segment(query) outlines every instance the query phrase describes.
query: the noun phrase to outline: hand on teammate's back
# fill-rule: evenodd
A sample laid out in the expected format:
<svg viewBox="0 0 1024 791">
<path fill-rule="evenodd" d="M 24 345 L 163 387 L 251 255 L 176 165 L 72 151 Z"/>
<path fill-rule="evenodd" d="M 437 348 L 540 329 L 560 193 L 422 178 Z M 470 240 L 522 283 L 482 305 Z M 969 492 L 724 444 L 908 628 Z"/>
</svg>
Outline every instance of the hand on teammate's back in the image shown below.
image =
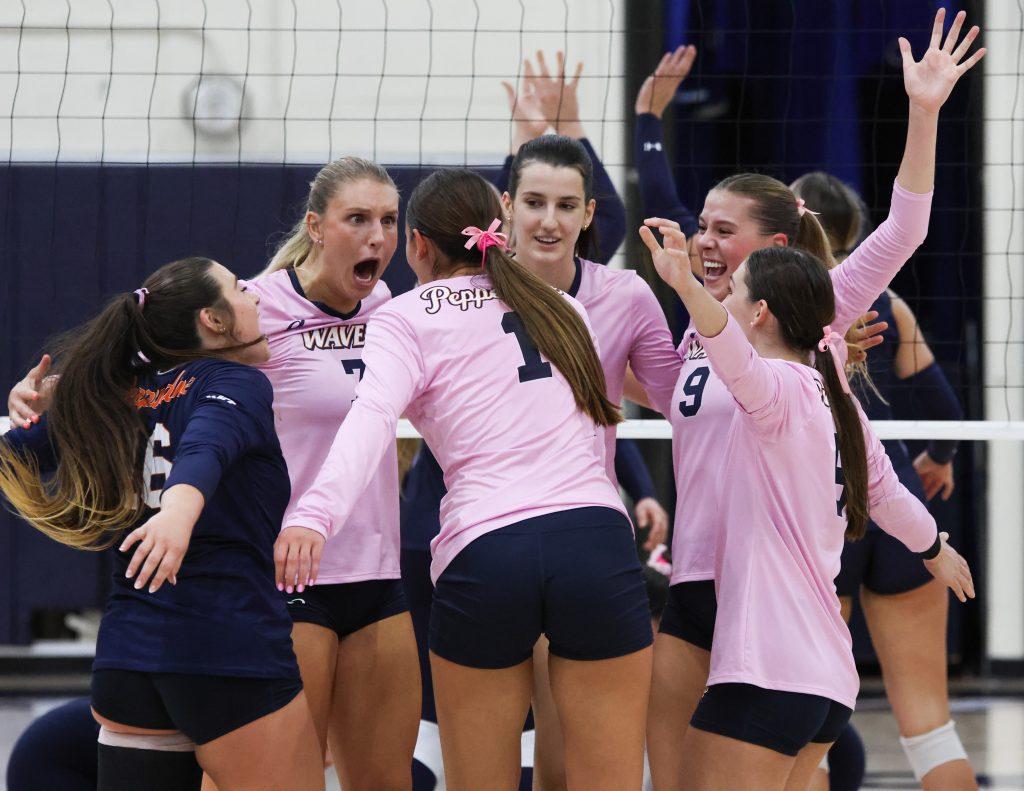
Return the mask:
<svg viewBox="0 0 1024 791">
<path fill-rule="evenodd" d="M 948 533 L 942 532 L 939 535 L 941 546 L 939 554 L 933 559 L 924 561 L 926 567 L 933 576 L 948 586 L 962 603 L 966 603 L 967 598 L 975 598 L 975 593 L 972 576 L 967 562 L 948 542 Z"/>
<path fill-rule="evenodd" d="M 637 502 L 634 508 L 637 528 L 649 530 L 643 546 L 645 550 L 651 551 L 660 544 L 666 543 L 668 534 L 669 517 L 667 513 L 657 500 L 652 497 L 645 497 Z"/>
<path fill-rule="evenodd" d="M 913 465 L 924 486 L 926 500 L 932 500 L 936 494 L 941 493 L 941 498 L 945 501 L 949 499 L 955 488 L 952 461 L 941 464 L 933 460 L 926 450 L 913 460 Z"/>
<path fill-rule="evenodd" d="M 9 393 L 8 404 L 8 414 L 13 425 L 28 428 L 31 423 L 38 422 L 39 416 L 49 408 L 56 377 L 46 377 L 52 362 L 50 355 L 44 354 L 38 364 L 28 372 L 24 378 L 15 385 Z"/>
<path fill-rule="evenodd" d="M 857 322 L 848 331 L 846 340 L 855 347 L 850 351 L 849 363 L 863 363 L 867 358 L 867 351 L 872 348 L 885 342 L 881 335 L 889 326 L 886 321 L 875 322 L 879 315 L 877 311 L 871 310 Z"/>
<path fill-rule="evenodd" d="M 673 51 L 665 53 L 654 72 L 646 78 L 637 95 L 635 109 L 636 114 L 650 113 L 661 118 L 667 106 L 671 101 L 679 86 L 689 73 L 696 57 L 697 51 L 694 45 L 679 46 Z"/>
</svg>

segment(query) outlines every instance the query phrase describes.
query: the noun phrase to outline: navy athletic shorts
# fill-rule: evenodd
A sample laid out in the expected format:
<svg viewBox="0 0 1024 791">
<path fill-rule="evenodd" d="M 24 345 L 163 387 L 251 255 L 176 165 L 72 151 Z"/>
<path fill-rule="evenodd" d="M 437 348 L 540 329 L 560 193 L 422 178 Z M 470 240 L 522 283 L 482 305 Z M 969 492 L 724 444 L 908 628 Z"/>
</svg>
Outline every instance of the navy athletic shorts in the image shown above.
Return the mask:
<svg viewBox="0 0 1024 791">
<path fill-rule="evenodd" d="M 669 588 L 667 603 L 662 614 L 659 631 L 692 644 L 707 651 L 711 651 L 717 610 L 717 601 L 714 580 L 701 580 L 678 583 Z"/>
<path fill-rule="evenodd" d="M 401 579 L 385 579 L 346 583 L 315 585 L 308 587 L 303 591 L 285 595 L 288 611 L 295 623 L 312 623 L 333 631 L 342 639 L 372 624 L 408 610 L 403 585 Z"/>
<path fill-rule="evenodd" d="M 832 743 L 836 740 L 851 718 L 853 710 L 837 702 L 821 696 L 795 692 L 771 690 L 744 683 L 721 683 L 709 687 L 699 703 L 690 722 L 695 728 L 767 748 L 789 756 L 794 756 L 809 743 Z"/>
<path fill-rule="evenodd" d="M 99 669 L 92 673 L 92 707 L 102 716 L 119 724 L 155 730 L 178 730 L 198 745 L 205 744 L 282 708 L 292 701 L 303 689 L 300 678 L 257 678 L 168 673 L 154 673 L 115 669 Z"/>
<path fill-rule="evenodd" d="M 551 654 L 574 660 L 602 660 L 626 655 L 650 646 L 653 636 L 644 579 L 630 523 L 622 513 L 605 507 L 588 507 L 557 512 L 511 524 L 475 539 L 459 553 L 437 579 L 430 623 L 429 645 L 432 652 L 459 665 L 494 669 L 514 666 L 531 657 L 534 645 L 542 633 L 549 638 Z"/>
<path fill-rule="evenodd" d="M 906 592 L 920 587 L 933 579 L 920 557 L 908 549 L 899 541 L 877 528 L 870 528 L 860 541 L 845 541 L 841 561 L 841 570 L 835 581 L 838 596 L 856 597 L 862 585 L 872 592 L 881 595 L 892 595 Z"/>
</svg>

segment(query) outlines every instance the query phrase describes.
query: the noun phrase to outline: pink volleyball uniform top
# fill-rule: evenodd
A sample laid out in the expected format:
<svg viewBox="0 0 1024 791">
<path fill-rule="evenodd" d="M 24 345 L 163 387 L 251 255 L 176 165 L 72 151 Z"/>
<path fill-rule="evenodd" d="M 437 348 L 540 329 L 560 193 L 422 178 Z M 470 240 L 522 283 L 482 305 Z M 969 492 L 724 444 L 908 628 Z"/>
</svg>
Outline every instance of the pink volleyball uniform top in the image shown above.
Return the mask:
<svg viewBox="0 0 1024 791">
<path fill-rule="evenodd" d="M 363 357 L 367 371 L 358 389 L 358 397 L 336 437 L 320 473 L 285 520 L 286 526 L 305 526 L 329 536 L 336 532 L 359 502 L 377 461 L 394 437 L 399 416 L 406 415 L 423 436 L 442 468 L 448 492 L 440 504 L 440 532 L 432 542 L 431 578 L 435 581 L 458 552 L 479 536 L 521 520 L 571 508 L 602 506 L 624 512 L 621 501 L 605 472 L 602 437 L 592 419 L 578 409 L 569 385 L 559 371 L 536 352 L 516 315 L 494 295 L 489 278 L 481 275 L 457 277 L 425 284 L 392 300 L 372 316 Z M 565 297 L 586 320 L 586 312 L 575 299 Z"/>
<path fill-rule="evenodd" d="M 670 412 L 673 437 L 673 460 L 677 489 L 677 500 L 672 548 L 673 569 L 670 583 L 714 579 L 716 537 L 722 526 L 720 504 L 710 495 L 712 483 L 721 476 L 723 438 L 736 410 L 735 401 L 710 365 L 702 343 L 691 322 L 679 347 L 682 363 Z M 913 194 L 895 184 L 889 216 L 845 261 L 830 272 L 835 295 L 836 317 L 831 326 L 842 335 L 867 311 L 926 236 L 933 194 Z"/>
<path fill-rule="evenodd" d="M 718 604 L 708 683 L 746 683 L 769 689 L 820 695 L 854 708 L 859 686 L 849 630 L 842 618 L 833 581 L 838 574 L 846 527 L 844 484 L 833 419 L 820 374 L 808 365 L 759 357 L 733 318 L 716 337 L 701 339 L 711 365 L 738 406 L 720 443 L 723 449 L 720 473 L 713 482 L 722 516 L 717 542 L 715 580 Z M 931 548 L 937 536 L 936 524 L 922 503 L 901 485 L 881 444 L 858 405 L 867 450 L 870 515 L 880 527 L 917 553 Z"/>
<path fill-rule="evenodd" d="M 667 417 L 680 368 L 680 358 L 672 343 L 672 338 L 663 312 L 649 284 L 631 270 L 613 269 L 587 260 L 577 259 L 576 277 L 568 293 L 573 296 L 585 307 L 598 343 L 599 352 L 606 382 L 607 396 L 614 404 L 621 405 L 627 363 L 644 387 L 652 404 Z M 614 427 L 603 428 L 605 439 L 605 462 L 610 481 L 617 483 L 614 467 L 616 431 Z"/>
<path fill-rule="evenodd" d="M 309 489 L 324 463 L 339 427 L 351 410 L 360 378 L 365 374 L 363 355 L 368 319 L 392 297 L 385 283 L 379 281 L 368 298 L 363 300 L 351 314 L 339 314 L 327 306 L 307 299 L 293 270 L 279 270 L 249 282 L 260 296 L 260 324 L 269 341 L 271 359 L 260 367 L 273 384 L 275 424 L 287 465 L 291 484 L 291 498 L 285 514 L 285 524 L 305 491 Z M 325 546 L 317 580 L 321 585 L 400 577 L 399 514 L 399 486 L 395 437 L 393 433 L 368 472 L 367 486 Z"/>
</svg>

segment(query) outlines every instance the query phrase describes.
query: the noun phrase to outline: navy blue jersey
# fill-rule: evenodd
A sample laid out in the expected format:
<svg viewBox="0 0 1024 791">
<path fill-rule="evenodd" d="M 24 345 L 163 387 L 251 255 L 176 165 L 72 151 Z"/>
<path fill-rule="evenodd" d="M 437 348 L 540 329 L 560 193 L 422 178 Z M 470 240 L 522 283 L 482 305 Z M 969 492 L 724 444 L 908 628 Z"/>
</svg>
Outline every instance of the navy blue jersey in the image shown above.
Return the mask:
<svg viewBox="0 0 1024 791">
<path fill-rule="evenodd" d="M 206 499 L 174 586 L 166 582 L 155 594 L 135 589 L 124 573 L 135 547 L 124 553 L 116 552 L 113 587 L 100 628 L 94 668 L 257 677 L 298 677 L 290 636 L 292 623 L 274 580 L 273 549 L 290 495 L 289 477 L 273 425 L 273 389 L 264 374 L 252 367 L 218 359 L 204 359 L 141 380 L 133 397 L 150 435 L 146 456 L 147 510 L 143 520 L 154 514 L 162 491 L 176 484 L 189 484 L 200 490 Z M 44 470 L 53 465 L 44 419 L 37 427 L 10 432 L 6 437 L 12 444 L 33 450 Z"/>
</svg>

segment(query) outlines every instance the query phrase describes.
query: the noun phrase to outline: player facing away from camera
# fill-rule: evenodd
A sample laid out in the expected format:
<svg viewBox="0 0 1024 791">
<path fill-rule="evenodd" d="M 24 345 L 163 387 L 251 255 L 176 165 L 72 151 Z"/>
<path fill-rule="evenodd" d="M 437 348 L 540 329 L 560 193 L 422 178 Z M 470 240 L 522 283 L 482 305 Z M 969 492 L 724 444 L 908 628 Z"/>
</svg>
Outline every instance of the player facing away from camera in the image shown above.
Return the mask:
<svg viewBox="0 0 1024 791">
<path fill-rule="evenodd" d="M 975 594 L 967 563 L 949 546 L 922 502 L 903 487 L 848 385 L 841 360 L 843 340 L 830 326 L 835 316 L 833 285 L 824 263 L 807 252 L 779 246 L 755 250 L 730 278 L 725 299 L 719 303 L 692 273 L 681 232 L 668 230 L 663 250 L 648 227 L 640 231 L 652 254 L 660 276 L 677 291 L 692 317 L 694 335 L 733 400 L 734 412 L 719 440 L 724 448 L 713 487 L 722 511 L 715 549 L 716 617 L 707 690 L 697 706 L 683 742 L 690 761 L 688 786 L 702 791 L 727 788 L 806 789 L 821 760 L 851 717 L 859 685 L 849 631 L 843 620 L 833 582 L 839 567 L 845 537 L 862 539 L 869 516 L 922 558 L 929 571 L 963 601 Z"/>
<path fill-rule="evenodd" d="M 497 196 L 483 179 L 469 171 L 447 170 L 432 174 L 413 192 L 407 209 L 408 258 L 423 285 L 380 308 L 369 326 L 364 356 L 367 368 L 356 402 L 338 434 L 321 474 L 286 522 L 278 547 L 280 578 L 291 584 L 307 581 L 312 569 L 294 550 L 312 535 L 330 535 L 357 501 L 401 414 L 407 415 L 436 454 L 448 490 L 441 507 L 441 532 L 432 544 L 435 597 L 430 630 L 431 659 L 447 786 L 453 789 L 516 789 L 520 765 L 520 735 L 531 697 L 533 646 L 543 632 L 551 643 L 551 683 L 565 735 L 569 787 L 592 789 L 636 789 L 642 780 L 644 723 L 649 685 L 651 626 L 643 579 L 628 518 L 605 469 L 603 428 L 619 422 L 619 411 L 607 398 L 603 372 L 582 305 L 521 268 L 505 251 Z"/>
<path fill-rule="evenodd" d="M 0 447 L 0 488 L 14 508 L 35 527 L 60 542 L 82 549 L 99 549 L 119 542 L 112 589 L 100 627 L 92 676 L 92 710 L 100 724 L 98 786 L 101 791 L 141 787 L 171 791 L 198 789 L 203 770 L 225 788 L 324 788 L 314 731 L 291 645 L 291 619 L 274 583 L 272 550 L 289 496 L 289 480 L 273 423 L 271 385 L 254 366 L 268 359 L 267 339 L 260 333 L 256 295 L 224 267 L 206 258 L 188 258 L 161 267 L 137 291 L 116 296 L 94 320 L 68 335 L 55 354 L 60 373 L 47 414 L 34 427 L 9 431 Z"/>
</svg>

